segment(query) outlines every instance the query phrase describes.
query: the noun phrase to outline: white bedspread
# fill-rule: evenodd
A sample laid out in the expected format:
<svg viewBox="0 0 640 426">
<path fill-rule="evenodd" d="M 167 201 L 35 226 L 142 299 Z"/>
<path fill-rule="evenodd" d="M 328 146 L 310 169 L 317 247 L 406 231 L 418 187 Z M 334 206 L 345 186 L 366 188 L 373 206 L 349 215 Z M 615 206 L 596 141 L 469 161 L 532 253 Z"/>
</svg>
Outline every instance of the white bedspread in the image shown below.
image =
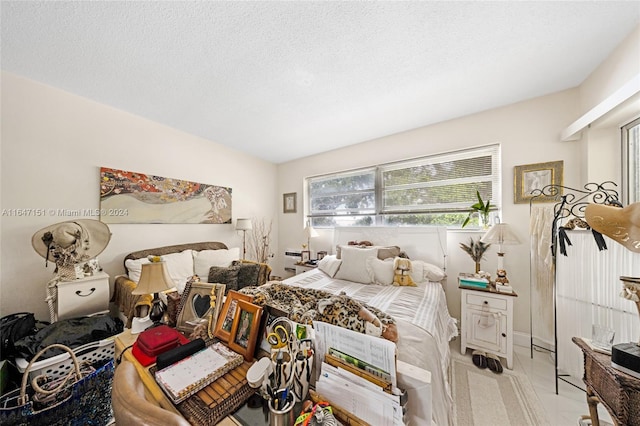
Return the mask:
<svg viewBox="0 0 640 426">
<path fill-rule="evenodd" d="M 417 287 L 382 286 L 373 284 L 363 284 L 331 278 L 317 268 L 282 281 L 288 285 L 306 287 L 323 290 L 336 294 L 342 292 L 355 299 L 389 314 L 397 321 L 399 335 L 398 348 L 398 359 L 431 372 L 432 378 L 432 402 L 433 418 L 437 425 L 451 425 L 453 404 L 450 389 L 449 364 L 450 360 L 449 341 L 457 335 L 456 320 L 450 317 L 442 284 L 429 282 L 419 283 Z"/>
</svg>

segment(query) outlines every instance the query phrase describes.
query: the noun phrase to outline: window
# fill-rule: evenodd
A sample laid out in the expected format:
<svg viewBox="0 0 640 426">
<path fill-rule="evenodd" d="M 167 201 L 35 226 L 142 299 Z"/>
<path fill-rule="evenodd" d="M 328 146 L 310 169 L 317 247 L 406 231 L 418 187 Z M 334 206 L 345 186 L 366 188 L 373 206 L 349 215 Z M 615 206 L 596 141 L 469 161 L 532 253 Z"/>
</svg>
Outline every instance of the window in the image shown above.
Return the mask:
<svg viewBox="0 0 640 426">
<path fill-rule="evenodd" d="M 467 216 L 470 206 L 477 202 L 476 190 L 484 200 L 489 200 L 499 212 L 501 196 L 500 149 L 499 144 L 490 146 L 381 165 L 369 168 L 308 178 L 308 215 L 313 225 L 318 227 L 384 225 L 435 225 L 460 226 Z"/>
<path fill-rule="evenodd" d="M 623 153 L 623 200 L 628 204 L 636 202 L 640 202 L 640 118 L 639 118 L 622 127 Z"/>
</svg>

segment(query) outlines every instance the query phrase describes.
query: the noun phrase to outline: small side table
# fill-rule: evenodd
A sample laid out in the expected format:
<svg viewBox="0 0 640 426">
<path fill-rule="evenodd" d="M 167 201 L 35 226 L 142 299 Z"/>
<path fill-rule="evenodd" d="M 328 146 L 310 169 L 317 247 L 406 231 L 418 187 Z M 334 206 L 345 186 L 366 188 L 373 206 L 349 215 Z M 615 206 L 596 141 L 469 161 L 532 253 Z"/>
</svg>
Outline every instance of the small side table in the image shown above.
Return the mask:
<svg viewBox="0 0 640 426">
<path fill-rule="evenodd" d="M 580 338 L 573 337 L 572 341 L 581 349 L 584 355 L 584 373 L 583 380 L 586 386 L 587 399 L 592 425 L 599 426 L 599 420 L 597 408 L 597 403 L 602 403 L 610 414 L 616 426 L 640 426 L 640 380 L 612 367 L 610 355 L 600 353 L 593 350 Z"/>
<path fill-rule="evenodd" d="M 56 320 L 58 320 L 100 313 L 105 313 L 109 311 L 109 295 L 110 291 L 109 282 L 109 276 L 104 272 L 97 272 L 94 275 L 72 281 L 61 281 L 56 284 L 57 288 L 57 298 L 55 303 L 56 311 Z"/>
<path fill-rule="evenodd" d="M 467 347 L 483 350 L 505 358 L 508 369 L 513 369 L 513 300 L 517 297 L 517 293 L 502 293 L 489 288 L 485 289 L 460 286 L 461 292 L 461 354 L 465 353 Z"/>
<path fill-rule="evenodd" d="M 298 275 L 300 274 L 314 269 L 317 268 L 317 265 L 307 264 L 300 264 L 296 263 L 295 266 L 295 274 Z"/>
</svg>

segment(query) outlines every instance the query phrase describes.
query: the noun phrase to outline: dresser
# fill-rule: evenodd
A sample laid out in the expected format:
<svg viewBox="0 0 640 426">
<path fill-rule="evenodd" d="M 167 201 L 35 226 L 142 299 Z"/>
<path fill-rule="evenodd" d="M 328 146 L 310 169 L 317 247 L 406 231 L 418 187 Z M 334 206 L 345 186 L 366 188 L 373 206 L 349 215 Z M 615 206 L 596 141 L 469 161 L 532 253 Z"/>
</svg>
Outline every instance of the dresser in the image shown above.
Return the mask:
<svg viewBox="0 0 640 426">
<path fill-rule="evenodd" d="M 467 347 L 486 351 L 506 359 L 507 368 L 512 369 L 513 365 L 513 300 L 517 297 L 517 293 L 500 293 L 490 289 L 475 289 L 460 287 L 461 291 L 461 353 L 465 353 Z"/>
<path fill-rule="evenodd" d="M 65 319 L 101 313 L 105 313 L 109 311 L 109 297 L 110 293 L 109 280 L 109 276 L 104 272 L 97 272 L 94 275 L 72 281 L 61 281 L 56 284 L 57 288 L 57 296 L 55 304 L 55 308 L 57 320 Z"/>
</svg>

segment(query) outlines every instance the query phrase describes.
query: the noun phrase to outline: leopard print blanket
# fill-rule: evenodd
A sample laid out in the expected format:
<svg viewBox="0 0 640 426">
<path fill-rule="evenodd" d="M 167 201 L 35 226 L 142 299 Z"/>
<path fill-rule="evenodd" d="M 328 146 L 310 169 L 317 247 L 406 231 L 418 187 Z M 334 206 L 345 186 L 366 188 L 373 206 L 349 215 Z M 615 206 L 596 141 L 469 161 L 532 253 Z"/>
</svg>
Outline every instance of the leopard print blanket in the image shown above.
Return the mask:
<svg viewBox="0 0 640 426">
<path fill-rule="evenodd" d="M 396 328 L 394 319 L 387 314 L 375 308 L 359 302 L 342 293 L 338 295 L 325 291 L 314 289 L 289 286 L 278 282 L 273 282 L 257 287 L 246 287 L 240 290 L 241 293 L 253 296 L 253 303 L 260 306 L 270 305 L 289 314 L 289 319 L 302 324 L 311 324 L 314 320 L 328 323 L 362 333 L 368 334 L 367 320 L 363 318 L 363 308 L 378 319 L 382 325 L 382 337 L 389 338 L 386 332 Z"/>
</svg>

